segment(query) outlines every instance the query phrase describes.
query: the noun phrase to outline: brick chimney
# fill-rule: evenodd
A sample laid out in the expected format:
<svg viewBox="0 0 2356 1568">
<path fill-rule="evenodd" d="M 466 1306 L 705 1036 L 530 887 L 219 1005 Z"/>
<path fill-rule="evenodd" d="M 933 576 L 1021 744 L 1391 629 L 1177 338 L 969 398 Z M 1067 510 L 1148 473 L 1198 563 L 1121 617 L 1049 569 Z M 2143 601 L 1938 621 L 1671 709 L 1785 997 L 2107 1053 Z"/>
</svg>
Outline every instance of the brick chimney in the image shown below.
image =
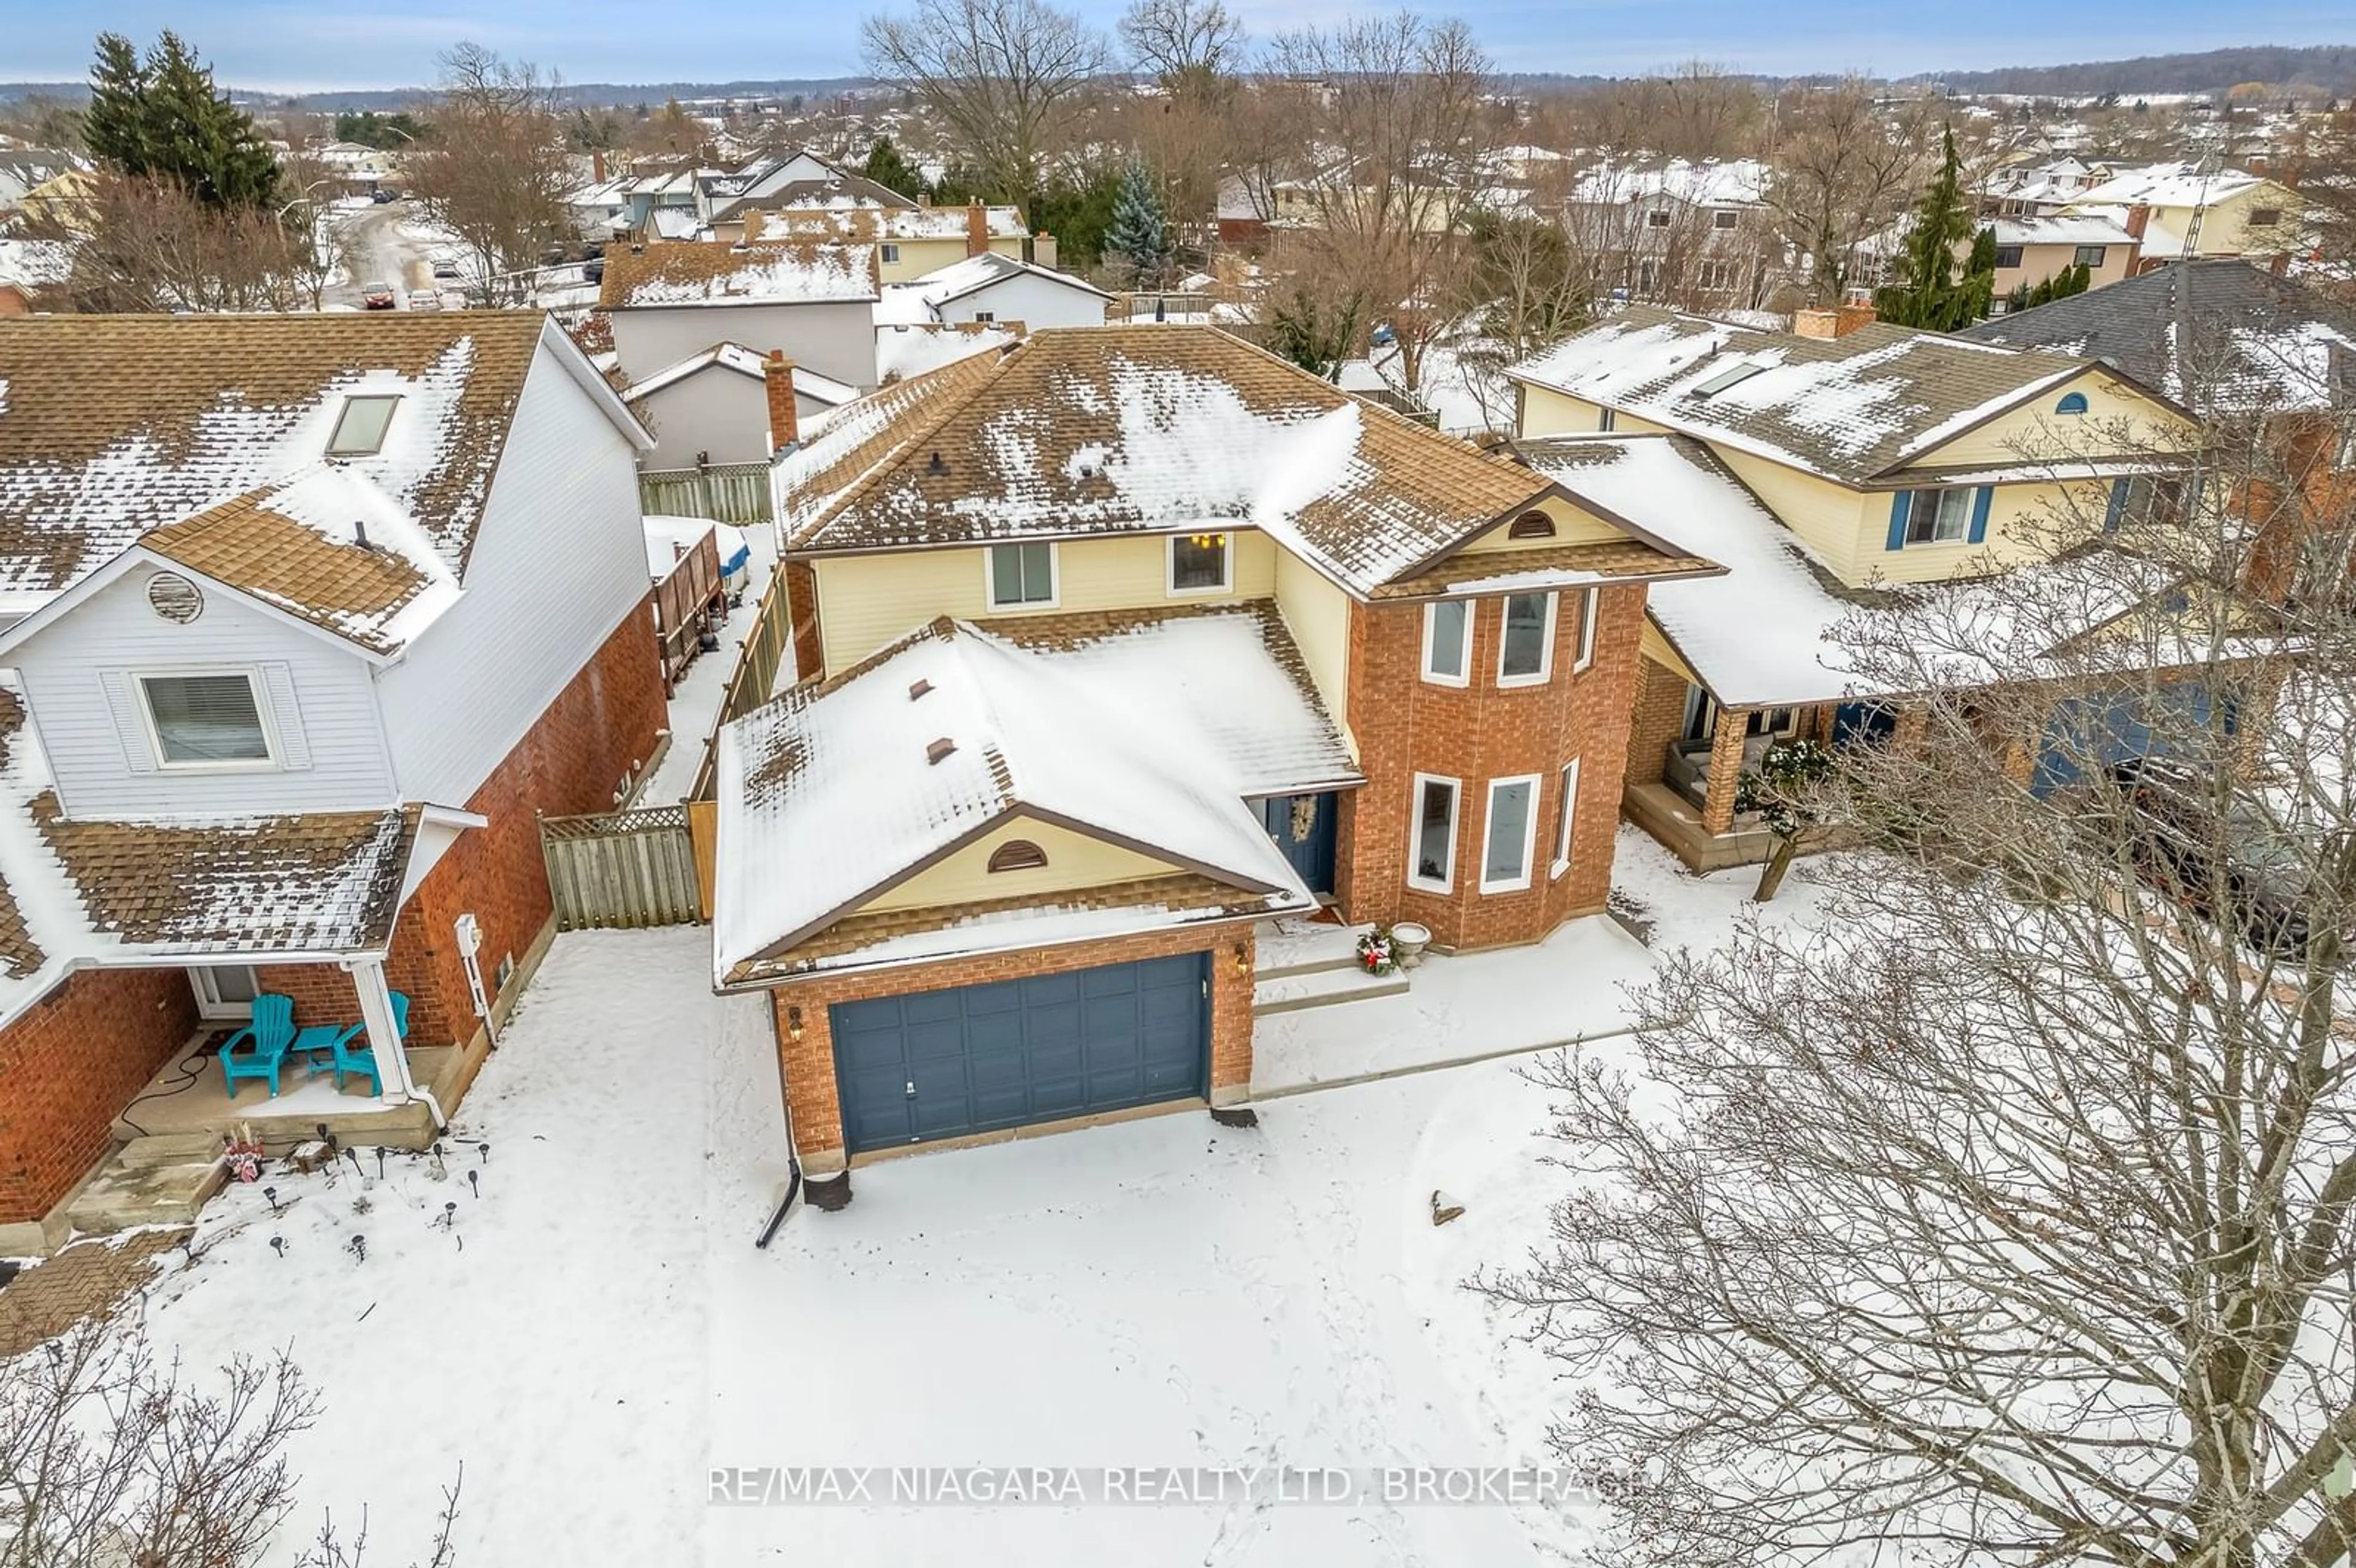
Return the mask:
<svg viewBox="0 0 2356 1568">
<path fill-rule="evenodd" d="M 21 316 L 32 314 L 29 303 L 24 292 L 16 285 L 0 285 L 0 316 Z"/>
<path fill-rule="evenodd" d="M 602 185 L 607 181 L 607 171 L 606 155 L 604 148 L 592 149 L 593 171 L 593 183 Z"/>
<path fill-rule="evenodd" d="M 770 449 L 773 453 L 798 442 L 798 407 L 793 384 L 794 361 L 787 357 L 782 349 L 773 349 L 763 365 L 767 409 Z"/>
<path fill-rule="evenodd" d="M 2124 227 L 2126 232 L 2139 243 L 2145 235 L 2150 215 L 2150 208 L 2147 205 L 2130 205 L 2126 214 Z"/>
<path fill-rule="evenodd" d="M 1798 336 L 1820 339 L 1837 339 L 1877 320 L 1876 309 L 1870 303 L 1845 303 L 1836 307 L 1811 307 L 1794 312 L 1793 331 Z"/>
<path fill-rule="evenodd" d="M 969 203 L 967 209 L 966 251 L 969 258 L 985 253 L 989 249 L 988 212 L 984 206 L 978 201 Z"/>
<path fill-rule="evenodd" d="M 1056 269 L 1059 263 L 1059 246 L 1055 235 L 1041 229 L 1033 240 L 1032 259 L 1036 265 L 1052 270 Z"/>
</svg>

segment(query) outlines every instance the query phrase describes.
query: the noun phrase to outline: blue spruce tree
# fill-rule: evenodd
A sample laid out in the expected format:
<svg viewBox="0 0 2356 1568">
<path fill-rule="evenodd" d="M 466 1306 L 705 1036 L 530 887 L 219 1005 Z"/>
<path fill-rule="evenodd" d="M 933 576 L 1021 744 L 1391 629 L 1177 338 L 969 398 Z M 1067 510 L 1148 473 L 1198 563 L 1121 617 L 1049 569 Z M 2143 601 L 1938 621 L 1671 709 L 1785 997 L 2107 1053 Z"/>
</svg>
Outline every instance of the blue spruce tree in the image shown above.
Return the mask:
<svg viewBox="0 0 2356 1568">
<path fill-rule="evenodd" d="M 1115 201 L 1111 221 L 1105 237 L 1106 253 L 1124 263 L 1139 283 L 1159 283 L 1175 251 L 1163 205 L 1143 164 L 1133 163 L 1125 170 Z"/>
</svg>

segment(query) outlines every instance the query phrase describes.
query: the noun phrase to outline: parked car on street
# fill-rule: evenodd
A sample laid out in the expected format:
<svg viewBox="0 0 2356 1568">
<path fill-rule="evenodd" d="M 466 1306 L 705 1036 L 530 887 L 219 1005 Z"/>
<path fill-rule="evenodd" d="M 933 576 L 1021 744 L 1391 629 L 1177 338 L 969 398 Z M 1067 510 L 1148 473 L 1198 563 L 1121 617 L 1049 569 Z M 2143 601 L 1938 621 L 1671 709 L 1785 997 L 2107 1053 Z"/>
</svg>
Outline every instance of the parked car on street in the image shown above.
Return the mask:
<svg viewBox="0 0 2356 1568">
<path fill-rule="evenodd" d="M 361 303 L 366 310 L 390 310 L 395 308 L 398 297 L 392 284 L 379 280 L 363 283 L 361 289 Z"/>
<path fill-rule="evenodd" d="M 456 279 L 463 276 L 462 270 L 455 258 L 445 256 L 434 259 L 431 265 L 432 275 L 437 279 Z"/>
<path fill-rule="evenodd" d="M 601 283 L 605 269 L 604 260 L 600 257 L 589 260 L 582 266 L 582 276 L 584 281 L 593 283 Z"/>
<path fill-rule="evenodd" d="M 389 204 L 397 202 L 402 199 L 402 193 L 396 190 L 383 187 L 378 187 L 370 193 L 370 201 L 375 204 Z"/>
<path fill-rule="evenodd" d="M 412 311 L 438 311 L 444 308 L 444 302 L 440 291 L 432 289 L 418 289 L 410 291 L 407 299 L 408 308 Z"/>
</svg>

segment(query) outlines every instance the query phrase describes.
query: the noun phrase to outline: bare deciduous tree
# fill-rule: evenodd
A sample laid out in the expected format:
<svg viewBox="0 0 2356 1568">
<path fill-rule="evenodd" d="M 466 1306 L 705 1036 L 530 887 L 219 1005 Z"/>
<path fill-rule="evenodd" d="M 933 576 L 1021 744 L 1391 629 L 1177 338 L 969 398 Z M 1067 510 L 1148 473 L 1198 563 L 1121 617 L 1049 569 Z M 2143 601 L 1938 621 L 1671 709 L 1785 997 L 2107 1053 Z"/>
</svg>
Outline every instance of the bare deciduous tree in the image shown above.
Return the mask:
<svg viewBox="0 0 2356 1568">
<path fill-rule="evenodd" d="M 1152 75 L 1160 90 L 1159 97 L 1123 101 L 1120 128 L 1158 178 L 1166 208 L 1182 225 L 1202 223 L 1214 214 L 1221 172 L 1237 147 L 1233 121 L 1242 86 L 1234 71 L 1245 45 L 1242 23 L 1217 0 L 1137 0 L 1119 22 L 1119 34 L 1133 66 Z"/>
<path fill-rule="evenodd" d="M 492 303 L 520 299 L 528 293 L 530 271 L 548 246 L 573 239 L 566 200 L 576 181 L 553 83 L 529 62 L 510 62 L 479 45 L 463 42 L 441 57 L 442 77 L 431 120 L 435 135 L 406 155 L 407 179 L 415 203 L 472 251 Z"/>
<path fill-rule="evenodd" d="M 1748 928 L 1727 953 L 1676 955 L 1642 996 L 1634 1075 L 1564 1057 L 1550 1069 L 1566 1160 L 1585 1174 L 1537 1266 L 1484 1286 L 1535 1315 L 1537 1334 L 1580 1382 L 1555 1441 L 1612 1484 L 1622 1561 L 1708 1568 L 1900 1553 L 1908 1563 L 2330 1568 L 2356 1545 L 2356 1503 L 2344 1480 L 2356 1420 L 2356 1030 L 2341 1014 L 2356 910 L 2356 513 L 2311 417 L 2218 420 L 2195 452 L 2159 439 L 2115 509 L 2107 482 L 2076 479 L 2029 529 L 2066 559 L 1924 592 L 1847 630 L 1847 655 L 1878 689 L 1910 693 L 1893 741 L 1847 752 L 1838 798 L 1877 853 L 1817 876 L 1831 906 L 1820 927 Z M 2269 560 L 2261 598 L 2237 592 Z"/>
<path fill-rule="evenodd" d="M 71 260 L 66 280 L 39 291 L 45 303 L 84 312 L 187 311 L 204 312 L 316 309 L 339 260 L 337 244 L 313 200 L 305 196 L 273 209 L 211 207 L 172 181 L 103 174 L 93 176 L 87 197 L 47 207 L 22 224 L 22 237 L 58 244 Z"/>
<path fill-rule="evenodd" d="M 996 197 L 1024 200 L 1041 189 L 1049 159 L 1063 149 L 1090 83 L 1108 67 L 1110 57 L 1106 40 L 1078 16 L 1037 0 L 920 0 L 906 16 L 870 16 L 862 32 L 871 69 L 904 84 L 947 129 Z"/>
<path fill-rule="evenodd" d="M 118 1568 L 122 1565 L 252 1568 L 295 1504 L 287 1445 L 316 1422 L 320 1404 L 297 1367 L 282 1352 L 263 1360 L 241 1358 L 226 1368 L 213 1391 L 155 1361 L 142 1334 L 110 1319 L 91 1319 L 41 1346 L 0 1362 L 0 1568 Z M 327 1521 L 294 1568 L 358 1568 L 365 1554 L 366 1527 L 348 1540 Z M 449 1487 L 423 1568 L 449 1568 L 459 1493 Z"/>
<path fill-rule="evenodd" d="M 1918 184 L 1930 155 L 1923 114 L 1912 106 L 1894 118 L 1879 104 L 1871 84 L 1853 78 L 1834 88 L 1797 88 L 1777 103 L 1767 199 L 1790 238 L 1809 255 L 1809 298 L 1817 304 L 1837 304 L 1849 284 L 1858 247 L 1893 224 Z"/>
</svg>

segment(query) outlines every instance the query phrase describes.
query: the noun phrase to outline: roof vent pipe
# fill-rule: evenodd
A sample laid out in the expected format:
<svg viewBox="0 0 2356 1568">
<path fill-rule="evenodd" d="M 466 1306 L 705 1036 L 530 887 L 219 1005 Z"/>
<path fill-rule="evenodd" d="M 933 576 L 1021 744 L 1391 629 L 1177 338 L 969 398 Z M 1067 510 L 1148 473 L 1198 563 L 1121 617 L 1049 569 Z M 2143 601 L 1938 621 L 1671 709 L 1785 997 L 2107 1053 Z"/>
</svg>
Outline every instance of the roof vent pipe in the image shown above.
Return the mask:
<svg viewBox="0 0 2356 1568">
<path fill-rule="evenodd" d="M 367 534 L 364 520 L 356 518 L 354 524 L 355 542 L 359 548 L 367 550 L 373 550 L 374 547 Z"/>
<path fill-rule="evenodd" d="M 953 740 L 944 737 L 931 741 L 926 748 L 927 763 L 937 765 L 955 752 L 957 748 Z"/>
<path fill-rule="evenodd" d="M 930 692 L 933 688 L 930 682 L 926 679 L 919 678 L 909 686 L 908 692 L 909 698 L 913 701 L 920 699 Z"/>
</svg>

